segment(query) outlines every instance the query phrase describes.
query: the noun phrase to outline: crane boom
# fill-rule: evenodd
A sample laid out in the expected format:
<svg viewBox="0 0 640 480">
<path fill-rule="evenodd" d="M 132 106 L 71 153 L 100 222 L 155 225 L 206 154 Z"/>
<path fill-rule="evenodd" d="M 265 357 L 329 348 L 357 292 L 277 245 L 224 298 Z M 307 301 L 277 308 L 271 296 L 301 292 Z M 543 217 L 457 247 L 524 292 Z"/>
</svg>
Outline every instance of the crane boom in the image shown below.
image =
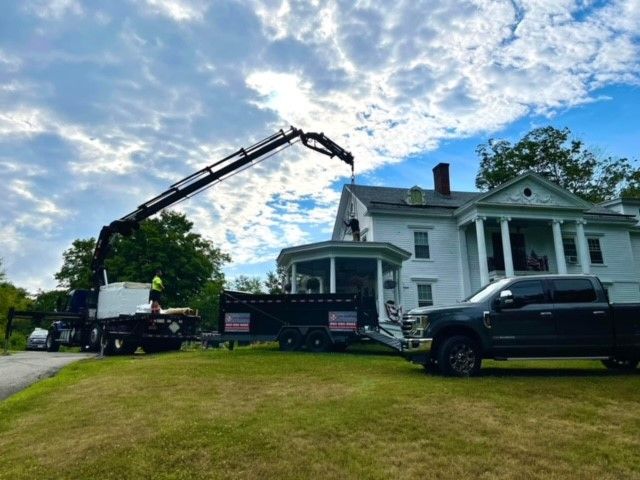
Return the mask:
<svg viewBox="0 0 640 480">
<path fill-rule="evenodd" d="M 307 147 L 330 157 L 336 157 L 351 166 L 351 177 L 353 182 L 354 162 L 353 155 L 338 145 L 322 133 L 306 132 L 291 126 L 286 132 L 282 130 L 247 148 L 242 148 L 228 156 L 196 172 L 173 184 L 166 191 L 137 207 L 137 209 L 108 225 L 102 227 L 94 251 L 91 264 L 94 287 L 98 289 L 102 282 L 106 283 L 104 262 L 109 252 L 111 239 L 116 233 L 126 236 L 131 235 L 139 226 L 140 222 L 168 207 L 184 199 L 196 194 L 216 181 L 220 181 L 242 168 L 251 166 L 251 163 L 288 144 L 297 138 Z"/>
</svg>

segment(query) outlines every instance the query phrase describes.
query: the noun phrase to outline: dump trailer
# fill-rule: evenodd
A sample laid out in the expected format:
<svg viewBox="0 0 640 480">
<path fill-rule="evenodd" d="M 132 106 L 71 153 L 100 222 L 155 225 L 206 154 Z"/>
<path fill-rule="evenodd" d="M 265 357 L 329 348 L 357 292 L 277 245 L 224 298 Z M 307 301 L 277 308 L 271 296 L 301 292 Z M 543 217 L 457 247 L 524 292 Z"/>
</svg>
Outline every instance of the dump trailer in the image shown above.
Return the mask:
<svg viewBox="0 0 640 480">
<path fill-rule="evenodd" d="M 279 151 L 299 141 L 304 146 L 329 157 L 336 157 L 351 167 L 351 178 L 354 179 L 354 161 L 353 156 L 322 133 L 306 132 L 291 126 L 287 131 L 282 130 L 250 146 L 239 150 L 173 184 L 164 192 L 139 206 L 132 212 L 102 227 L 96 243 L 91 262 L 93 286 L 92 290 L 76 290 L 69 301 L 70 307 L 60 312 L 11 311 L 10 320 L 17 317 L 30 318 L 38 321 L 53 320 L 47 341 L 51 351 L 56 350 L 61 345 L 79 346 L 88 350 L 102 349 L 105 353 L 127 353 L 134 350 L 135 344 L 141 345 L 148 351 L 178 346 L 179 342 L 196 336 L 198 317 L 191 315 L 169 315 L 138 312 L 133 304 L 124 309 L 108 310 L 103 306 L 113 299 L 105 265 L 114 235 L 128 236 L 138 229 L 142 221 L 170 206 L 180 202 L 245 169 L 270 157 Z M 143 296 L 138 292 L 125 292 L 141 304 L 148 301 L 148 285 Z M 11 333 L 11 320 L 6 329 L 5 346 Z"/>
<path fill-rule="evenodd" d="M 350 344 L 365 339 L 385 345 L 399 352 L 420 351 L 421 341 L 409 341 L 395 336 L 379 324 L 375 297 L 344 293 L 310 294 L 254 294 L 231 291 L 223 291 L 220 296 L 219 309 L 219 331 L 210 333 L 205 337 L 208 342 L 215 343 L 229 342 L 230 345 L 263 341 L 277 341 L 281 350 L 288 351 L 305 349 L 312 352 L 322 352 L 332 350 L 343 350 Z"/>
</svg>

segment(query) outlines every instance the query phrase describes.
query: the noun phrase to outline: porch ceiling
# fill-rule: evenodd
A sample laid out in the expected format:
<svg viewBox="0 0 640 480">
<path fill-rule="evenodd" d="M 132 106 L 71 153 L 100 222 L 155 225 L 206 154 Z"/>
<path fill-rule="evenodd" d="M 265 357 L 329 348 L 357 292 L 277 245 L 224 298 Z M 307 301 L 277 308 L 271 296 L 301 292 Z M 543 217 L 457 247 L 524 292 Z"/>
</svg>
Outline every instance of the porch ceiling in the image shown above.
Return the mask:
<svg viewBox="0 0 640 480">
<path fill-rule="evenodd" d="M 327 241 L 316 243 L 303 245 L 286 248 L 282 250 L 276 260 L 278 265 L 287 266 L 294 262 L 333 257 L 372 258 L 379 258 L 391 263 L 399 265 L 404 261 L 411 257 L 411 253 L 392 244 L 380 242 Z"/>
</svg>

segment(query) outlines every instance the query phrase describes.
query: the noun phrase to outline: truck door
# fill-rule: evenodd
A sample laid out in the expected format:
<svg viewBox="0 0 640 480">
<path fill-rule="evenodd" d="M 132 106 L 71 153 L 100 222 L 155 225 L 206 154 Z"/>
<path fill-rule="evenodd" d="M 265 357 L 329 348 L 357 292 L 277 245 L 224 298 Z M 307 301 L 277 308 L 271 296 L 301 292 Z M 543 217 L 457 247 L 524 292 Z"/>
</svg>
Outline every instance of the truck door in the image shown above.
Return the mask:
<svg viewBox="0 0 640 480">
<path fill-rule="evenodd" d="M 554 310 L 557 324 L 559 345 L 564 356 L 602 356 L 609 355 L 612 351 L 614 342 L 612 320 L 608 302 L 602 293 L 599 296 L 591 278 L 559 278 L 550 281 L 554 303 Z"/>
<path fill-rule="evenodd" d="M 511 284 L 502 290 L 511 292 L 511 300 L 500 301 L 500 292 L 498 295 L 495 310 L 491 312 L 491 330 L 494 351 L 497 357 L 528 357 L 553 356 L 552 352 L 557 343 L 556 326 L 552 310 L 553 305 L 545 288 L 545 283 L 541 280 L 522 280 Z"/>
</svg>

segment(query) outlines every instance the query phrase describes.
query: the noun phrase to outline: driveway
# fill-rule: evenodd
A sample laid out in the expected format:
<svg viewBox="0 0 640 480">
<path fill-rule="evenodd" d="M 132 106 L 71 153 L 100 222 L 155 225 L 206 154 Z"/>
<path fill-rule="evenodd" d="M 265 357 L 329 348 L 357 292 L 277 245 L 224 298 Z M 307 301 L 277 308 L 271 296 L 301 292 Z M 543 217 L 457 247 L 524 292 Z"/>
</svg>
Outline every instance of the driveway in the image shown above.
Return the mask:
<svg viewBox="0 0 640 480">
<path fill-rule="evenodd" d="M 45 378 L 52 376 L 60 369 L 67 364 L 86 358 L 96 357 L 96 354 L 90 353 L 66 353 L 58 352 L 54 353 L 42 352 L 25 352 L 14 353 L 8 356 L 0 356 L 0 401 L 5 398 L 39 380 Z"/>
</svg>

